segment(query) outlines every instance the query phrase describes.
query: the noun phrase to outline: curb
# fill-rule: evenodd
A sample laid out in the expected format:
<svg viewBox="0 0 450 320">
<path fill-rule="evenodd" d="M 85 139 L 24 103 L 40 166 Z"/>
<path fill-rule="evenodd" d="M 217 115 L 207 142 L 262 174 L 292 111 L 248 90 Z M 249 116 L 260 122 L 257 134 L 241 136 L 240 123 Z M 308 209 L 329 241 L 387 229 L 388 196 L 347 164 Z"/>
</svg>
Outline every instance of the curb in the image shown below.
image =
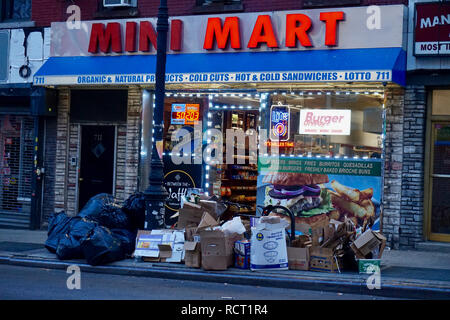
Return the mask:
<svg viewBox="0 0 450 320">
<path fill-rule="evenodd" d="M 23 258 L 24 257 L 10 257 L 0 256 L 0 264 L 12 265 L 28 267 L 36 267 L 52 269 L 67 269 L 68 266 L 75 264 L 79 266 L 81 271 L 94 273 L 162 278 L 175 280 L 194 281 L 199 281 L 245 285 L 294 289 L 335 292 L 367 295 L 387 297 L 402 299 L 450 299 L 450 288 L 436 287 L 427 286 L 423 283 L 417 284 L 402 282 L 398 280 L 384 280 L 381 284 L 381 289 L 375 289 L 371 290 L 367 288 L 365 279 L 328 279 L 312 278 L 297 276 L 278 276 L 258 274 L 252 273 L 248 275 L 240 274 L 232 274 L 219 271 L 200 271 L 176 269 L 152 266 L 151 268 L 128 267 L 122 266 L 94 266 L 84 263 L 80 263 Z"/>
</svg>

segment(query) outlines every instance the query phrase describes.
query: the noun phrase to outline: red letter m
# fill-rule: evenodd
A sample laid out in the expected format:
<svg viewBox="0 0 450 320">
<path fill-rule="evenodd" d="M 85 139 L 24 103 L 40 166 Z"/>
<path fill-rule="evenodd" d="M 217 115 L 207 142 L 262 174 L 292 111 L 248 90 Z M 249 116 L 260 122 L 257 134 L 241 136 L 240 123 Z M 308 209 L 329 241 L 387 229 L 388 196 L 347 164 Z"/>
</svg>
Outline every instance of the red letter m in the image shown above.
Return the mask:
<svg viewBox="0 0 450 320">
<path fill-rule="evenodd" d="M 209 50 L 213 49 L 214 38 L 216 38 L 218 48 L 225 49 L 229 38 L 231 37 L 231 47 L 234 49 L 240 49 L 241 47 L 240 41 L 239 22 L 239 17 L 227 17 L 222 28 L 221 18 L 208 18 L 208 21 L 203 48 Z"/>
<path fill-rule="evenodd" d="M 100 52 L 108 53 L 111 45 L 112 51 L 118 53 L 122 52 L 120 24 L 116 22 L 112 22 L 107 24 L 106 31 L 102 23 L 96 23 L 92 24 L 91 34 L 90 39 L 88 51 L 91 53 L 97 53 L 100 46 Z"/>
</svg>

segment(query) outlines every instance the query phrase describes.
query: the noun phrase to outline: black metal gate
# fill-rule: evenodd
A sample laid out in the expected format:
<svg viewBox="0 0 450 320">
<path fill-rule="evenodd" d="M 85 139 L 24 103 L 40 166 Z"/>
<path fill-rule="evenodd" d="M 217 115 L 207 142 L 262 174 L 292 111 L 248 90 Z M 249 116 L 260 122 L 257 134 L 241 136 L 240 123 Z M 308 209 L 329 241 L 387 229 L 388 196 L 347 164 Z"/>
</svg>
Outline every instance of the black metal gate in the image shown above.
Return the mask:
<svg viewBox="0 0 450 320">
<path fill-rule="evenodd" d="M 0 115 L 0 179 L 1 183 L 0 196 L 0 227 L 23 228 L 29 228 L 30 224 L 31 208 L 31 188 L 33 164 L 34 132 L 34 122 L 32 117 L 16 115 Z"/>
</svg>

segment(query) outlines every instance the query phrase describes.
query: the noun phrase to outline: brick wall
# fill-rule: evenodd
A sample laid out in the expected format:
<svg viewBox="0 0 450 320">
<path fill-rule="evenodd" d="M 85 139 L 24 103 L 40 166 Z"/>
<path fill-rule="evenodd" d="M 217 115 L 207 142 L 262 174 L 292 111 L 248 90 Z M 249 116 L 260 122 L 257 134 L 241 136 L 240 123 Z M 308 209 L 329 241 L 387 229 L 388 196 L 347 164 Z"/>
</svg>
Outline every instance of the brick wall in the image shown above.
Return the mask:
<svg viewBox="0 0 450 320">
<path fill-rule="evenodd" d="M 130 88 L 128 92 L 128 111 L 127 120 L 126 143 L 126 166 L 125 177 L 124 196 L 125 198 L 137 191 L 138 185 L 138 181 L 140 142 L 140 130 L 142 106 L 142 90 L 139 88 Z"/>
<path fill-rule="evenodd" d="M 56 130 L 55 188 L 53 205 L 49 196 L 46 206 L 58 212 L 64 209 L 68 215 L 76 215 L 81 208 L 77 208 L 77 190 L 78 186 L 77 181 L 77 166 L 72 166 L 69 162 L 72 156 L 78 158 L 78 165 L 80 161 L 80 123 L 71 123 L 69 118 L 70 110 L 70 89 L 62 89 L 60 92 L 60 97 L 57 120 Z M 142 101 L 140 88 L 133 88 L 128 91 L 127 120 L 126 124 L 117 124 L 116 157 L 116 165 L 115 196 L 117 200 L 122 201 L 137 190 L 140 140 L 140 130 L 141 108 Z"/>
<path fill-rule="evenodd" d="M 66 1 L 44 0 L 34 0 L 32 7 L 32 20 L 35 21 L 37 26 L 50 26 L 51 22 L 56 21 L 64 21 L 70 16 L 66 12 L 68 6 L 74 4 L 78 5 L 81 9 L 81 20 L 94 20 L 99 0 L 77 0 L 76 2 Z M 273 11 L 274 10 L 296 10 L 304 8 L 302 0 L 280 0 L 276 1 L 268 0 L 242 0 L 245 12 Z M 192 15 L 196 0 L 168 0 L 169 16 Z M 139 17 L 155 17 L 158 11 L 159 1 L 138 0 Z M 408 4 L 408 0 L 392 0 L 388 1 L 374 0 L 361 0 L 361 5 L 364 6 L 375 4 L 381 5 L 396 4 Z"/>
<path fill-rule="evenodd" d="M 69 116 L 70 90 L 66 88 L 64 89 L 60 89 L 59 94 L 57 121 L 56 153 L 55 176 L 55 202 L 54 206 L 56 212 L 66 210 L 66 181 L 68 158 L 68 154 L 67 150 L 68 146 L 68 142 Z"/>
<path fill-rule="evenodd" d="M 45 172 L 43 180 L 43 198 L 41 220 L 41 228 L 46 230 L 48 223 L 48 218 L 55 210 L 54 206 L 55 198 L 55 181 L 56 177 L 55 173 L 57 137 L 56 133 L 57 131 L 57 125 L 56 118 L 50 117 L 45 120 L 45 140 L 43 166 L 45 168 Z"/>
<path fill-rule="evenodd" d="M 424 86 L 407 86 L 405 93 L 404 115 L 403 130 L 403 166 L 401 212 L 399 234 L 400 232 L 400 248 L 405 249 L 414 249 L 417 242 L 423 241 L 423 219 L 424 211 L 423 207 L 424 191 L 424 156 L 425 134 L 426 100 L 426 92 Z"/>
<path fill-rule="evenodd" d="M 81 208 L 78 208 L 77 200 L 78 198 L 78 182 L 77 165 L 73 165 L 68 163 L 67 167 L 67 175 L 66 188 L 67 192 L 66 203 L 66 213 L 69 215 L 76 215 Z M 80 151 L 81 144 L 79 143 L 81 138 L 81 129 L 79 124 L 70 123 L 69 128 L 69 135 L 68 158 L 68 162 L 74 157 L 78 159 L 78 166 L 80 163 L 81 158 Z"/>
<path fill-rule="evenodd" d="M 383 233 L 387 236 L 388 244 L 391 248 L 398 249 L 400 240 L 400 229 L 402 182 L 403 146 L 403 122 L 404 100 L 404 90 L 400 88 L 391 88 L 386 91 L 386 100 L 385 104 L 386 110 L 386 126 L 385 149 L 385 161 L 383 206 Z"/>
</svg>

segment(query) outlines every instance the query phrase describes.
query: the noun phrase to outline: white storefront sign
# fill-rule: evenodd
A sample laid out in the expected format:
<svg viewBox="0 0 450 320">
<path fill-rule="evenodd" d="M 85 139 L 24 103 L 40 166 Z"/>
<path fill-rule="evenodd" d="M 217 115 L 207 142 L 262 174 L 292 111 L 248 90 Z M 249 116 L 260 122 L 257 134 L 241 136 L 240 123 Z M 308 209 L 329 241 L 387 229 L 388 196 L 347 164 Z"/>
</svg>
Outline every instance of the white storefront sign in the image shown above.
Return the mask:
<svg viewBox="0 0 450 320">
<path fill-rule="evenodd" d="M 351 121 L 351 110 L 331 109 L 302 109 L 300 112 L 300 119 L 299 132 L 300 134 L 315 135 L 350 135 Z"/>
</svg>

